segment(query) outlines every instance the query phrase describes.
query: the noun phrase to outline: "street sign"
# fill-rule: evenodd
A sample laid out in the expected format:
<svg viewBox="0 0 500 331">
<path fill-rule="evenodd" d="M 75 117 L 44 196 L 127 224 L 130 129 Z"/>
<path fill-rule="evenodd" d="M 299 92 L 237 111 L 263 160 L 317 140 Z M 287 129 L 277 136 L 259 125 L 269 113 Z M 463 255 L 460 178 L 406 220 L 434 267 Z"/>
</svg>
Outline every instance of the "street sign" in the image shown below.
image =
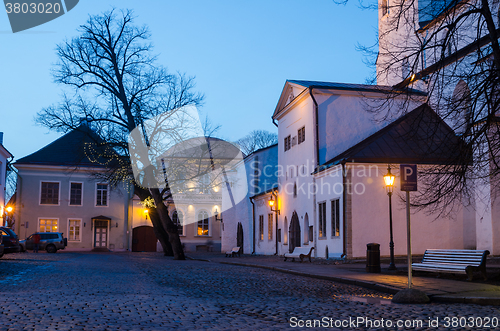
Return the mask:
<svg viewBox="0 0 500 331">
<path fill-rule="evenodd" d="M 400 168 L 401 192 L 402 191 L 417 191 L 417 166 L 415 165 L 408 165 L 402 164 L 401 163 Z"/>
</svg>

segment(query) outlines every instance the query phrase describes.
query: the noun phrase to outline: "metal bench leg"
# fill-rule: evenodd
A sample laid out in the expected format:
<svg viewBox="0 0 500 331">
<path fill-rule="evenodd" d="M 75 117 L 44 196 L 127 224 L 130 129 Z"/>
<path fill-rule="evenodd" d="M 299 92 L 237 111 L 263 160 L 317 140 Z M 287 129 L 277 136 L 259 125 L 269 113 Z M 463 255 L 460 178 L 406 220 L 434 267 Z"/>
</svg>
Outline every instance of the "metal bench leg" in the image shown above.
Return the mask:
<svg viewBox="0 0 500 331">
<path fill-rule="evenodd" d="M 472 269 L 469 265 L 467 268 L 466 266 L 466 272 L 468 277 L 468 281 L 472 281 L 473 277 L 473 267 Z"/>
</svg>

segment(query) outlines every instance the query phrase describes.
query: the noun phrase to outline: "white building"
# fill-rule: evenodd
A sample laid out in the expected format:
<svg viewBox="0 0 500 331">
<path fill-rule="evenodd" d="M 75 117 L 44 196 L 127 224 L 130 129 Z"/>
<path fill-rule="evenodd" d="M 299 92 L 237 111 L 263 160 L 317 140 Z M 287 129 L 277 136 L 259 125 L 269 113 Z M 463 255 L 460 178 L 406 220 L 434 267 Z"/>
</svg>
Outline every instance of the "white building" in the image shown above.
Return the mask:
<svg viewBox="0 0 500 331">
<path fill-rule="evenodd" d="M 269 155 L 254 153 L 245 159 L 245 166 L 253 170 L 256 159 L 264 163 L 258 166 L 264 168 L 268 162 L 276 171 L 278 187 L 265 190 L 259 189 L 237 208 L 224 213 L 223 251 L 236 246 L 237 222 L 242 221 L 244 253 L 283 255 L 297 247 L 315 247 L 314 256 L 323 258 L 336 257 L 358 258 L 366 256 L 366 244 L 374 242 L 381 243 L 381 255 L 389 256 L 389 217 L 388 198 L 383 180 L 389 166 L 397 178 L 393 201 L 393 208 L 395 253 L 403 256 L 406 252 L 406 224 L 404 204 L 399 191 L 399 165 L 403 163 L 416 163 L 421 167 L 446 161 L 460 151 L 461 141 L 430 107 L 423 103 L 426 94 L 412 90 L 412 111 L 404 116 L 375 122 L 366 107 L 372 104 L 384 103 L 388 87 L 303 81 L 287 81 L 273 116 L 277 123 L 279 140 L 277 148 L 278 162 L 276 168 Z M 428 248 L 476 248 L 474 211 L 460 208 L 453 219 L 444 218 L 436 220 L 437 215 L 430 215 L 422 211 L 412 211 L 413 252 L 420 255 Z M 248 170 L 248 182 L 253 182 L 261 171 Z M 272 211 L 268 203 L 271 198 L 277 201 L 278 214 Z M 393 106 L 406 101 L 404 96 L 400 101 L 394 100 Z"/>
<path fill-rule="evenodd" d="M 0 132 L 0 225 L 5 225 L 5 217 L 6 213 L 5 206 L 6 202 L 5 200 L 6 188 L 7 168 L 7 164 L 13 156 L 3 145 L 3 132 Z"/>
<path fill-rule="evenodd" d="M 224 194 L 223 203 L 224 210 L 223 217 L 222 246 L 222 252 L 228 251 L 235 247 L 242 247 L 245 254 L 255 253 L 272 255 L 276 253 L 277 229 L 276 224 L 277 220 L 276 213 L 271 211 L 267 203 L 273 191 L 277 184 L 278 144 L 260 149 L 247 156 L 232 169 L 234 171 L 245 175 L 247 192 L 245 197 L 233 207 L 228 196 Z"/>
</svg>

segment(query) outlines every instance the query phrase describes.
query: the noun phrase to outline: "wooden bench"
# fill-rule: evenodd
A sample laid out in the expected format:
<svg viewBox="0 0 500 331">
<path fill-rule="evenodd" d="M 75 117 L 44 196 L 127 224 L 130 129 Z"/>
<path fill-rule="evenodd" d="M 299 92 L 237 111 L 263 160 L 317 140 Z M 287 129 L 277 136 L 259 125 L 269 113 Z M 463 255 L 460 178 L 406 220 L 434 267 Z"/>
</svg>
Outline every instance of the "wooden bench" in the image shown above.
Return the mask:
<svg viewBox="0 0 500 331">
<path fill-rule="evenodd" d="M 425 253 L 421 263 L 412 263 L 412 270 L 432 272 L 445 273 L 467 274 L 469 282 L 471 281 L 473 276 L 473 271 L 481 271 L 482 274 L 485 280 L 487 279 L 486 270 L 486 257 L 491 253 L 487 250 L 469 250 L 447 249 L 430 249 L 425 251 Z"/>
<path fill-rule="evenodd" d="M 230 251 L 226 251 L 226 257 L 233 257 L 237 255 L 238 255 L 239 258 L 241 253 L 241 248 L 239 247 L 235 247 Z"/>
<path fill-rule="evenodd" d="M 295 261 L 295 258 L 300 258 L 301 262 L 303 262 L 303 259 L 307 257 L 311 263 L 311 254 L 314 247 L 312 247 L 309 249 L 306 247 L 295 247 L 292 253 L 285 253 L 284 256 L 284 261 L 287 261 L 287 258 L 292 258 L 292 261 Z"/>
</svg>

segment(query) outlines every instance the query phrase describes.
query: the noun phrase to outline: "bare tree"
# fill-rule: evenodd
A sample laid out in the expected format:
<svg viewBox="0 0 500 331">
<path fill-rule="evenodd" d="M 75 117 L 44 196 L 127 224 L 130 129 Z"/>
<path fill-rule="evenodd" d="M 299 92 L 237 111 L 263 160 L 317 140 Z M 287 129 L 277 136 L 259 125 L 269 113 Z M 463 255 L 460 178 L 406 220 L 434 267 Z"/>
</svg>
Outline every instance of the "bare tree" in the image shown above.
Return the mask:
<svg viewBox="0 0 500 331">
<path fill-rule="evenodd" d="M 388 107 L 389 103 L 411 89 L 417 89 L 427 93 L 427 102 L 453 130 L 448 139 L 460 138 L 463 142 L 461 150 L 457 150 L 454 157 L 444 164 L 423 167 L 420 176 L 423 188 L 412 202 L 417 206 L 426 207 L 433 212 L 446 213 L 458 205 L 477 203 L 477 187 L 488 184 L 500 174 L 499 157 L 500 153 L 499 108 L 499 94 L 500 50 L 498 39 L 500 35 L 499 8 L 500 2 L 496 0 L 451 1 L 443 0 L 380 0 L 376 2 L 360 1 L 364 8 L 378 9 L 379 27 L 377 42 L 373 47 L 360 47 L 376 67 L 376 84 L 393 87 L 393 93 L 389 94 L 385 103 L 369 109 L 379 119 L 393 118 L 413 110 L 408 107 L 400 107 L 395 115 L 393 107 Z M 493 185 L 492 190 L 498 189 L 497 185 Z M 335 1 L 342 4 L 348 1 Z M 394 113 L 387 113 L 389 108 Z"/>
<path fill-rule="evenodd" d="M 236 142 L 240 147 L 243 153 L 248 155 L 259 149 L 268 147 L 274 144 L 278 143 L 278 134 L 263 130 L 252 130 L 249 134 L 242 138 L 236 141 Z"/>
<path fill-rule="evenodd" d="M 203 100 L 203 95 L 194 92 L 194 79 L 181 74 L 169 74 L 166 69 L 156 63 L 156 58 L 152 54 L 152 47 L 149 41 L 150 35 L 147 28 L 136 26 L 131 12 L 113 10 L 103 14 L 90 17 L 85 25 L 80 26 L 80 35 L 57 46 L 57 52 L 59 59 L 54 72 L 55 81 L 70 88 L 75 96 L 65 97 L 60 104 L 43 109 L 37 116 L 37 122 L 51 129 L 65 131 L 79 129 L 82 117 L 93 126 L 93 133 L 100 136 L 94 140 L 103 147 L 95 159 L 97 163 L 104 158 L 109 171 L 105 174 L 111 183 L 129 182 L 134 188 L 134 192 L 142 201 L 151 196 L 156 206 L 150 214 L 155 233 L 166 252 L 170 243 L 175 259 L 185 259 L 177 228 L 170 218 L 167 206 L 162 202 L 169 197 L 169 183 L 164 183 L 163 187 L 150 186 L 133 175 L 132 158 L 140 159 L 145 165 L 149 157 L 148 152 L 155 133 L 145 131 L 145 122 L 158 117 L 167 117 L 188 105 L 199 106 Z M 158 178 L 162 176 L 154 166 L 143 170 L 148 178 Z M 175 127 L 168 127 L 173 132 L 182 131 L 183 127 L 191 124 L 177 122 Z M 136 155 L 130 155 L 130 140 L 135 141 L 136 147 L 142 143 L 135 151 Z"/>
</svg>

